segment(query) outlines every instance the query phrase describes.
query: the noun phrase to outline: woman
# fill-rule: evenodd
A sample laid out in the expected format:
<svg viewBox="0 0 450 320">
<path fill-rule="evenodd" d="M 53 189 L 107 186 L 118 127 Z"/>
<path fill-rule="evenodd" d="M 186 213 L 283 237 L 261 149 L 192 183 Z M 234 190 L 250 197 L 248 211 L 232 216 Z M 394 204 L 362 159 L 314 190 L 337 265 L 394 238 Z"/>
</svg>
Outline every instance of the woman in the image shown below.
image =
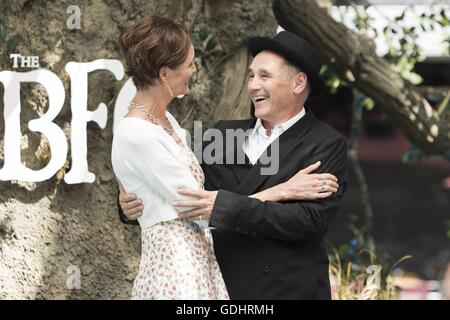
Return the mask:
<svg viewBox="0 0 450 320">
<path fill-rule="evenodd" d="M 132 299 L 229 299 L 213 250 L 209 229 L 200 227 L 201 223 L 179 217 L 180 209 L 176 210 L 172 204 L 176 200 L 188 200 L 176 192 L 180 189 L 202 189 L 204 180 L 203 173 L 193 153 L 184 140 L 180 138 L 182 130 L 175 119 L 166 110 L 169 103 L 176 95 L 186 95 L 190 93 L 189 80 L 196 71 L 194 60 L 194 50 L 187 31 L 181 26 L 167 19 L 156 17 L 145 17 L 122 33 L 120 39 L 127 65 L 127 71 L 137 88 L 137 92 L 124 119 L 117 126 L 114 136 L 112 150 L 112 163 L 116 175 L 126 191 L 137 194 L 146 204 L 142 216 L 138 219 L 142 229 L 142 252 L 138 276 L 134 282 Z M 294 187 L 298 177 L 283 185 L 283 188 L 276 187 L 251 196 L 264 200 L 277 200 L 281 193 L 286 200 L 286 193 L 293 199 L 299 199 Z M 323 193 L 322 197 L 329 196 L 337 185 L 330 182 L 330 192 Z M 302 192 L 313 191 L 306 188 Z M 285 190 L 295 190 L 290 193 Z M 313 197 L 317 196 L 316 189 Z"/>
</svg>

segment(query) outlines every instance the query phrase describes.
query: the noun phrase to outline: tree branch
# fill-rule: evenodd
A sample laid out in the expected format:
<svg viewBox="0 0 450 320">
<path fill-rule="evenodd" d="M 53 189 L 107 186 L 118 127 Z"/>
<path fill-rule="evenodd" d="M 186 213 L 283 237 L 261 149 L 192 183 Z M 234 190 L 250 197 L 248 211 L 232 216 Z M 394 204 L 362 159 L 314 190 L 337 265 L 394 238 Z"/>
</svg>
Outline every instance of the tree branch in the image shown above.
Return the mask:
<svg viewBox="0 0 450 320">
<path fill-rule="evenodd" d="M 447 109 L 441 114 L 434 110 L 418 90 L 409 83 L 401 78 L 384 59 L 377 56 L 375 52 L 375 45 L 371 39 L 363 35 L 358 34 L 333 19 L 324 8 L 319 7 L 316 1 L 304 0 L 284 0 L 274 2 L 273 10 L 279 24 L 285 29 L 301 36 L 313 44 L 321 53 L 325 63 L 329 64 L 342 78 L 367 95 L 371 97 L 389 113 L 400 128 L 413 144 L 417 145 L 426 153 L 443 155 L 450 150 L 450 130 L 447 115 L 450 111 Z"/>
</svg>

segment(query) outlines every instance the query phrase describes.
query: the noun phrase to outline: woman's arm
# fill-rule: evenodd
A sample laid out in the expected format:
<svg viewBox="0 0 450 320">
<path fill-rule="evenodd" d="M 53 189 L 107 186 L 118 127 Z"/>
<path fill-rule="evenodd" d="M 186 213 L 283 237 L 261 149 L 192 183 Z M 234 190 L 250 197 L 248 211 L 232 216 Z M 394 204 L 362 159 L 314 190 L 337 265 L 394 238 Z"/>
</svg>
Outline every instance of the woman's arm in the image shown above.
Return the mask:
<svg viewBox="0 0 450 320">
<path fill-rule="evenodd" d="M 288 201 L 314 200 L 328 198 L 338 190 L 337 178 L 334 175 L 326 173 L 320 174 L 312 174 L 320 165 L 319 161 L 300 171 L 286 182 L 277 185 L 273 187 L 249 196 L 242 195 L 242 197 L 257 199 L 263 202 L 269 201 L 274 203 Z M 176 201 L 172 204 L 176 207 L 181 208 L 189 207 L 194 209 L 180 214 L 179 217 L 195 219 L 210 218 L 215 205 L 215 202 L 218 195 L 218 191 L 192 190 L 183 189 L 178 191 L 180 195 L 188 196 L 196 200 L 180 201 Z"/>
<path fill-rule="evenodd" d="M 310 200 L 326 198 L 337 192 L 338 185 L 336 176 L 327 173 L 321 174 L 312 174 L 320 166 L 321 162 L 317 162 L 300 171 L 287 181 L 255 194 L 248 196 L 263 201 L 271 201 L 276 202 L 294 200 Z M 125 216 L 130 220 L 135 220 L 141 215 L 143 203 L 120 188 L 120 205 Z M 202 203 L 201 212 L 191 211 L 189 216 L 193 216 L 212 211 L 211 210 L 218 191 L 183 190 L 179 194 L 205 200 Z M 182 204 L 180 207 L 198 205 L 197 199 L 192 201 L 182 201 L 177 205 Z"/>
<path fill-rule="evenodd" d="M 312 174 L 320 165 L 320 160 L 306 168 L 301 170 L 295 175 L 287 181 L 265 190 L 249 196 L 249 197 L 258 199 L 262 201 L 272 201 L 276 202 L 294 200 L 310 200 L 326 198 L 337 192 L 338 186 L 337 179 L 334 175 L 325 173 L 323 174 Z"/>
</svg>

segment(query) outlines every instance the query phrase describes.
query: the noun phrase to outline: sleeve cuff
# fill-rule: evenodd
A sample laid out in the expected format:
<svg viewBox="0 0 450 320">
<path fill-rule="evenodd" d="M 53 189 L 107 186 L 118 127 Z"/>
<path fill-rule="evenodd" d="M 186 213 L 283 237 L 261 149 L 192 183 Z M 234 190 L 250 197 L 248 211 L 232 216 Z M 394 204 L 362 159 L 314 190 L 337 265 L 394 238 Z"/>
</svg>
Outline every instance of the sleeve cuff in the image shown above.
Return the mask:
<svg viewBox="0 0 450 320">
<path fill-rule="evenodd" d="M 245 218 L 241 216 L 245 209 L 253 203 L 253 201 L 258 201 L 260 200 L 250 198 L 246 196 L 220 189 L 218 192 L 213 208 L 209 224 L 210 226 L 235 232 L 239 232 L 246 223 L 241 219 Z"/>
</svg>

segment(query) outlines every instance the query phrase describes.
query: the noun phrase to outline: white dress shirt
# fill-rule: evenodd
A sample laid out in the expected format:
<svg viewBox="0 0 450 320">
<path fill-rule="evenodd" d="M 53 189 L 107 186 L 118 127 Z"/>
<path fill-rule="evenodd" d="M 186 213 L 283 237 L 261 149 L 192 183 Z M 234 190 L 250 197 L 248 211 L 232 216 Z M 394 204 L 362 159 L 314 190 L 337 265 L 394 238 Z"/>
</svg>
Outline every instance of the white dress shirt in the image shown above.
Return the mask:
<svg viewBox="0 0 450 320">
<path fill-rule="evenodd" d="M 138 219 L 141 228 L 145 229 L 159 222 L 166 221 L 178 218 L 178 212 L 188 210 L 192 208 L 177 209 L 171 205 L 176 200 L 187 200 L 192 198 L 177 194 L 178 188 L 201 189 L 202 187 L 190 171 L 185 149 L 179 145 L 166 133 L 162 127 L 145 120 L 134 117 L 125 117 L 118 124 L 114 133 L 112 148 L 112 165 L 115 173 L 127 192 L 136 194 L 144 203 L 143 213 Z M 181 140 L 185 144 L 185 132 L 173 117 L 167 111 L 166 115 Z M 207 220 L 195 221 L 201 226 L 207 226 Z"/>
<path fill-rule="evenodd" d="M 262 124 L 262 121 L 258 118 L 253 129 L 249 136 L 246 139 L 243 147 L 245 153 L 249 159 L 252 164 L 254 165 L 270 144 L 305 115 L 305 109 L 302 107 L 301 111 L 296 115 L 285 122 L 278 125 L 273 128 L 270 136 L 267 135 L 266 130 Z"/>
</svg>

